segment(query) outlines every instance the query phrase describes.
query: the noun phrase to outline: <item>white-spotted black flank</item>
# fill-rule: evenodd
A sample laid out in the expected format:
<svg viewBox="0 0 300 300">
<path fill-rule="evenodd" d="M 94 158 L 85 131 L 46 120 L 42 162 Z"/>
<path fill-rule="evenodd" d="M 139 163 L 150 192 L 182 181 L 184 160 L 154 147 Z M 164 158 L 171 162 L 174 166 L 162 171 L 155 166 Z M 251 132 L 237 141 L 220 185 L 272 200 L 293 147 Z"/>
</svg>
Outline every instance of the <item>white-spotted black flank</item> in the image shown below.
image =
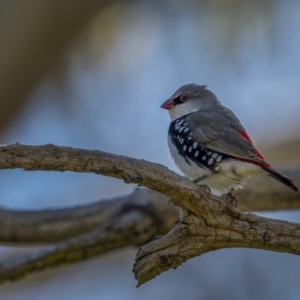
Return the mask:
<svg viewBox="0 0 300 300">
<path fill-rule="evenodd" d="M 188 158 L 196 162 L 200 165 L 204 165 L 206 167 L 210 169 L 214 172 L 218 172 L 220 170 L 220 166 L 217 164 L 225 160 L 231 158 L 230 156 L 220 153 L 214 151 L 210 149 L 205 148 L 205 145 L 201 145 L 194 139 L 193 134 L 190 130 L 189 125 L 185 121 L 183 117 L 173 121 L 170 125 L 169 130 L 169 134 L 171 137 L 174 144 L 177 149 L 179 154 L 189 163 L 187 159 Z"/>
</svg>

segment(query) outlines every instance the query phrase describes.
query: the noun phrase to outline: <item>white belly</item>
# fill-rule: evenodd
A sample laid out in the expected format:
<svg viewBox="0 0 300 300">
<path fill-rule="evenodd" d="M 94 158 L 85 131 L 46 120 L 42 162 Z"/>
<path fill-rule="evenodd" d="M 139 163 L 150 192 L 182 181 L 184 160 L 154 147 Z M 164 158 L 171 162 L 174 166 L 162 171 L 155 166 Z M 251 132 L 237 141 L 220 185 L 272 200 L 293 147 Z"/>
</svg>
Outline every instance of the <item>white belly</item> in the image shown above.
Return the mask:
<svg viewBox="0 0 300 300">
<path fill-rule="evenodd" d="M 172 141 L 170 135 L 168 138 L 168 143 L 171 155 L 179 169 L 192 181 L 204 177 L 199 183 L 201 185 L 207 185 L 210 189 L 212 195 L 220 196 L 227 193 L 231 190 L 241 186 L 241 183 L 246 179 L 255 175 L 266 173 L 266 172 L 256 165 L 246 162 L 231 160 L 223 161 L 217 165 L 221 168 L 218 172 L 213 172 L 208 168 L 197 163 L 188 158 L 183 158 L 178 152 L 175 146 Z"/>
</svg>

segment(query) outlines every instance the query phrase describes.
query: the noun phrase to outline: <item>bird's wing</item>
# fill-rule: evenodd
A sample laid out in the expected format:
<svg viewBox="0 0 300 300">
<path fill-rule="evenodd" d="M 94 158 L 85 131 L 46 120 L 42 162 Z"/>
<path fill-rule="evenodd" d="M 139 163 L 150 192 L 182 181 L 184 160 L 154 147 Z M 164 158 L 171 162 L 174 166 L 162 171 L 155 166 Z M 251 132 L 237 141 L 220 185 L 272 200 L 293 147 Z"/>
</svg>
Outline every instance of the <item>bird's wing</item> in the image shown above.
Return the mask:
<svg viewBox="0 0 300 300">
<path fill-rule="evenodd" d="M 253 145 L 251 140 L 242 125 L 232 112 L 223 106 L 223 113 L 199 111 L 186 116 L 184 120 L 188 123 L 196 141 L 204 147 L 217 152 L 259 164 L 263 164 L 265 161 L 261 155 Z"/>
<path fill-rule="evenodd" d="M 223 113 L 209 112 L 211 113 L 201 111 L 185 116 L 185 121 L 189 126 L 195 140 L 204 147 L 211 150 L 228 155 L 237 159 L 253 163 L 259 166 L 263 169 L 268 172 L 268 174 L 286 185 L 294 191 L 298 191 L 298 188 L 294 184 L 291 179 L 274 169 L 271 165 L 267 163 L 257 149 L 253 146 L 252 141 L 239 121 L 229 109 L 223 107 Z"/>
</svg>

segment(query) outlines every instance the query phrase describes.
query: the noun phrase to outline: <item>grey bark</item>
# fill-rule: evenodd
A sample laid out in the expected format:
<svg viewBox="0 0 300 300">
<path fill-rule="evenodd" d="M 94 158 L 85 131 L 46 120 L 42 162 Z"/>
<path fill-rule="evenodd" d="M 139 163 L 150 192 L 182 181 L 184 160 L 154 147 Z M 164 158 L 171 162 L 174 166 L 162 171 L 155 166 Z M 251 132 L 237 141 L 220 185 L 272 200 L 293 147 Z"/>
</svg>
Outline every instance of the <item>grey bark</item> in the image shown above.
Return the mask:
<svg viewBox="0 0 300 300">
<path fill-rule="evenodd" d="M 155 238 L 138 252 L 134 270 L 139 285 L 144 283 L 170 268 L 175 268 L 188 259 L 206 252 L 222 248 L 237 247 L 246 247 L 299 254 L 300 233 L 298 224 L 268 219 L 241 212 L 234 207 L 235 199 L 213 197 L 208 195 L 198 186 L 163 166 L 145 161 L 98 151 L 92 151 L 52 145 L 32 146 L 16 144 L 0 147 L 0 169 L 20 168 L 26 170 L 91 172 L 122 179 L 129 183 L 136 183 L 157 191 L 157 193 L 148 189 L 138 189 L 129 196 L 120 197 L 111 201 L 104 201 L 71 208 L 36 211 L 13 211 L 2 208 L 0 212 L 0 242 L 5 243 L 15 243 L 19 245 L 31 243 L 55 243 L 42 249 L 34 251 L 30 254 L 0 263 L 0 282 L 11 279 L 17 279 L 33 271 L 81 260 L 129 245 L 142 245 Z M 261 209 L 295 208 L 299 203 L 299 194 L 291 192 L 286 188 L 270 178 L 264 176 L 251 182 L 246 189 L 239 191 L 239 202 L 242 207 Z M 168 203 L 169 197 L 178 206 L 188 212 L 186 218 L 172 228 L 178 216 L 177 208 Z M 298 186 L 300 182 L 300 170 L 285 170 L 286 174 L 292 177 Z M 157 235 L 164 235 L 158 239 Z"/>
</svg>

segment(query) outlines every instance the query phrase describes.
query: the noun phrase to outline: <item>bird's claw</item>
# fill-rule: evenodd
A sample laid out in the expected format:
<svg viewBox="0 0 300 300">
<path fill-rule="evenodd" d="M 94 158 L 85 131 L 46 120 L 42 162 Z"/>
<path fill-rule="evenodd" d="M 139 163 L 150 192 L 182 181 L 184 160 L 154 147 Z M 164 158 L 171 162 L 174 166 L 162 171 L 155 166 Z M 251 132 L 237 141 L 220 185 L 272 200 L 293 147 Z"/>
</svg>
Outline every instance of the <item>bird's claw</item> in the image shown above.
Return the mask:
<svg viewBox="0 0 300 300">
<path fill-rule="evenodd" d="M 196 184 L 208 195 L 212 194 L 211 193 L 211 190 L 209 186 L 202 184 L 202 185 L 198 183 L 202 183 L 200 182 L 208 176 L 202 176 L 204 177 L 200 177 L 192 181 Z"/>
<path fill-rule="evenodd" d="M 228 193 L 226 196 L 229 201 L 228 201 L 230 205 L 234 208 L 236 208 L 238 203 L 238 199 L 237 197 L 233 195 L 234 189 L 232 188 Z"/>
<path fill-rule="evenodd" d="M 205 185 L 199 185 L 202 190 L 208 195 L 212 194 L 211 193 L 211 188 L 210 190 L 209 186 Z"/>
</svg>

